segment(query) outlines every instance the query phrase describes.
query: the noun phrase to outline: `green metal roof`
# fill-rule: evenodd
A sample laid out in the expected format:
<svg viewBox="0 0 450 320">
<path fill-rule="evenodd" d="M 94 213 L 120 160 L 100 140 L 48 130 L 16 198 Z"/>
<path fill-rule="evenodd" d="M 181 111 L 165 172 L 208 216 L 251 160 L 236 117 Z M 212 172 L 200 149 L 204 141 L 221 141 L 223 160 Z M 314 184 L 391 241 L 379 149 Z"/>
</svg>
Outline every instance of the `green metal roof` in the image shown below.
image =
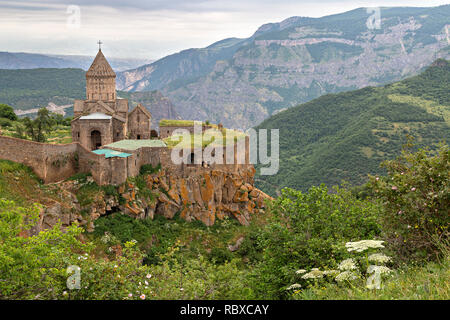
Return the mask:
<svg viewBox="0 0 450 320">
<path fill-rule="evenodd" d="M 105 158 L 118 157 L 125 158 L 131 156 L 131 154 L 127 153 L 125 153 L 109 149 L 98 149 L 91 152 L 101 155 L 105 155 Z"/>
<path fill-rule="evenodd" d="M 167 145 L 161 140 L 152 139 L 142 140 L 134 140 L 126 139 L 124 140 L 118 141 L 107 145 L 104 147 L 108 148 L 112 148 L 128 150 L 136 150 L 143 147 L 166 147 Z"/>
</svg>

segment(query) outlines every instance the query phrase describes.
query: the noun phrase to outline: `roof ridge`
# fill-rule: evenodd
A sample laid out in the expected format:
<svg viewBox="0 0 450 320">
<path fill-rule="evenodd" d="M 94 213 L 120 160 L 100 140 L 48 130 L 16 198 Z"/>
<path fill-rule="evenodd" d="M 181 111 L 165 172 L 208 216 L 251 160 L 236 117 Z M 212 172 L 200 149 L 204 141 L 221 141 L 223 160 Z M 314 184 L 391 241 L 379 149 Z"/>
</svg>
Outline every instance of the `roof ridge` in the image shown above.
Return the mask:
<svg viewBox="0 0 450 320">
<path fill-rule="evenodd" d="M 87 78 L 88 77 L 92 76 L 111 77 L 116 77 L 116 74 L 103 54 L 101 50 L 100 49 L 90 67 L 86 73 Z"/>
</svg>

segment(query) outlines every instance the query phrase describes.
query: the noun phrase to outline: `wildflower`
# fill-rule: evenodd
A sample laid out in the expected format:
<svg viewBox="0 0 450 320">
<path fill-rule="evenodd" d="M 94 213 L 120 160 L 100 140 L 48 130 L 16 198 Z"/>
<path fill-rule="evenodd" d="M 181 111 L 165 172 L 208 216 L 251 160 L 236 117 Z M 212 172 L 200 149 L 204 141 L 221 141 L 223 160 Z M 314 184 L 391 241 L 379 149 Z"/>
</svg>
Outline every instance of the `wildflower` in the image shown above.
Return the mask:
<svg viewBox="0 0 450 320">
<path fill-rule="evenodd" d="M 146 281 L 144 281 L 145 285 L 148 285 L 148 282 Z"/>
<path fill-rule="evenodd" d="M 131 298 L 133 295 L 132 293 L 129 293 L 128 296 L 129 297 Z"/>
<path fill-rule="evenodd" d="M 296 271 L 296 274 L 302 274 L 307 272 L 307 271 L 303 269 L 300 269 Z"/>
<path fill-rule="evenodd" d="M 118 265 L 114 265 L 114 268 L 118 268 Z"/>
<path fill-rule="evenodd" d="M 63 294 L 64 296 L 67 295 L 67 291 L 63 291 Z"/>
<path fill-rule="evenodd" d="M 401 210 L 397 212 L 399 213 L 397 214 L 402 214 L 402 210 Z"/>
<path fill-rule="evenodd" d="M 379 177 L 376 177 L 376 181 L 380 180 L 379 179 Z"/>
<path fill-rule="evenodd" d="M 414 186 L 412 189 L 411 187 L 411 191 L 415 191 L 416 189 Z"/>
<path fill-rule="evenodd" d="M 313 268 L 310 272 L 303 275 L 302 278 L 303 279 L 311 279 L 322 278 L 323 276 L 323 272 L 316 268 Z"/>
<path fill-rule="evenodd" d="M 396 186 L 392 186 L 392 190 L 397 190 L 398 188 Z"/>
<path fill-rule="evenodd" d="M 370 265 L 367 270 L 368 275 L 369 274 L 373 273 L 386 274 L 387 274 L 393 271 L 389 268 L 385 266 L 382 266 Z"/>
<path fill-rule="evenodd" d="M 147 274 L 146 277 L 147 278 L 149 279 L 153 276 L 151 274 Z"/>
<path fill-rule="evenodd" d="M 357 279 L 357 275 L 355 272 L 349 271 L 345 271 L 336 276 L 335 280 L 338 282 L 345 281 L 351 281 Z"/>
<path fill-rule="evenodd" d="M 385 241 L 377 240 L 360 240 L 362 241 L 354 242 L 347 242 L 345 245 L 348 251 L 351 252 L 351 251 L 362 252 L 370 248 L 383 248 L 385 247 L 381 244 Z"/>
<path fill-rule="evenodd" d="M 369 255 L 368 260 L 371 262 L 380 263 L 384 263 L 392 261 L 393 260 L 389 257 L 381 253 L 376 253 Z"/>
<path fill-rule="evenodd" d="M 354 260 L 351 258 L 344 260 L 339 264 L 338 269 L 344 271 L 348 270 L 352 270 L 357 269 L 357 267 Z"/>
<path fill-rule="evenodd" d="M 293 284 L 286 289 L 287 290 L 297 289 L 301 288 L 301 285 L 296 283 L 294 284 Z"/>
<path fill-rule="evenodd" d="M 145 300 L 146 297 L 145 294 L 141 294 L 140 297 L 142 300 Z"/>
<path fill-rule="evenodd" d="M 184 291 L 184 288 L 180 288 L 180 291 Z"/>
</svg>

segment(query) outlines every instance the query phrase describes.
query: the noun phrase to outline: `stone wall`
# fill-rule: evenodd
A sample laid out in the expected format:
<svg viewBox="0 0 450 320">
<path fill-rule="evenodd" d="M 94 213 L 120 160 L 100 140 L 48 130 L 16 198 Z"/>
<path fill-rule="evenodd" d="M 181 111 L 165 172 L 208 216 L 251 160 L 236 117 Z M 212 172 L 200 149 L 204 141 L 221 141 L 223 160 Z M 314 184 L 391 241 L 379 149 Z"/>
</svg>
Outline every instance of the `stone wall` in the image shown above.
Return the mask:
<svg viewBox="0 0 450 320">
<path fill-rule="evenodd" d="M 66 179 L 77 173 L 91 173 L 94 179 L 99 185 L 114 184 L 119 184 L 124 182 L 128 175 L 128 169 L 127 158 L 111 158 L 107 159 L 102 155 L 98 155 L 91 152 L 78 143 L 73 143 L 61 145 L 55 145 L 14 138 L 10 137 L 0 136 L 0 159 L 8 160 L 24 164 L 32 168 L 36 175 L 46 183 L 58 182 Z"/>
</svg>

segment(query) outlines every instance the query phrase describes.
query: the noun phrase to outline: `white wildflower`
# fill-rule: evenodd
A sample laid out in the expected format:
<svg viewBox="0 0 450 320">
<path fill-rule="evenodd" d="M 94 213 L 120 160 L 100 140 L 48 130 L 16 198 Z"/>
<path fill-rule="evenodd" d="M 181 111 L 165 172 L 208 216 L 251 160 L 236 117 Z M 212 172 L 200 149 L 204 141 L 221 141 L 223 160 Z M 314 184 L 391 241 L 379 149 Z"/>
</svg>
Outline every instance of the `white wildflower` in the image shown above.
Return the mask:
<svg viewBox="0 0 450 320">
<path fill-rule="evenodd" d="M 384 263 L 392 261 L 392 259 L 388 256 L 385 255 L 381 253 L 375 253 L 368 256 L 368 260 L 371 262 L 378 263 Z"/>
<path fill-rule="evenodd" d="M 385 241 L 377 240 L 360 240 L 362 241 L 354 242 L 347 242 L 345 245 L 348 251 L 351 252 L 351 251 L 362 252 L 370 248 L 383 248 L 385 247 L 381 244 Z"/>
<path fill-rule="evenodd" d="M 297 289 L 301 288 L 301 285 L 297 283 L 293 284 L 286 289 L 287 290 Z"/>
<path fill-rule="evenodd" d="M 367 270 L 368 275 L 369 274 L 373 273 L 386 274 L 387 274 L 393 271 L 390 268 L 383 266 L 370 265 Z"/>
<path fill-rule="evenodd" d="M 357 276 L 355 272 L 349 271 L 345 271 L 336 276 L 335 280 L 338 282 L 345 281 L 351 281 L 357 279 Z"/>
<path fill-rule="evenodd" d="M 146 297 L 145 294 L 141 294 L 143 295 L 140 295 L 140 298 L 143 300 L 145 300 Z"/>
<path fill-rule="evenodd" d="M 307 272 L 307 270 L 301 269 L 300 269 L 296 271 L 296 274 L 302 274 Z"/>
<path fill-rule="evenodd" d="M 147 278 L 149 279 L 153 276 L 151 274 L 147 274 L 146 277 Z"/>
<path fill-rule="evenodd" d="M 302 279 L 313 279 L 322 278 L 323 276 L 323 272 L 316 268 L 314 268 L 309 272 L 307 273 L 302 276 Z"/>
<path fill-rule="evenodd" d="M 340 273 L 338 272 L 340 271 L 334 270 L 325 270 L 327 271 L 323 271 L 323 274 L 326 276 L 335 276 Z"/>
<path fill-rule="evenodd" d="M 351 258 L 343 260 L 340 264 L 339 263 L 338 269 L 342 271 L 345 271 L 357 269 L 357 267 L 355 261 Z"/>
</svg>

